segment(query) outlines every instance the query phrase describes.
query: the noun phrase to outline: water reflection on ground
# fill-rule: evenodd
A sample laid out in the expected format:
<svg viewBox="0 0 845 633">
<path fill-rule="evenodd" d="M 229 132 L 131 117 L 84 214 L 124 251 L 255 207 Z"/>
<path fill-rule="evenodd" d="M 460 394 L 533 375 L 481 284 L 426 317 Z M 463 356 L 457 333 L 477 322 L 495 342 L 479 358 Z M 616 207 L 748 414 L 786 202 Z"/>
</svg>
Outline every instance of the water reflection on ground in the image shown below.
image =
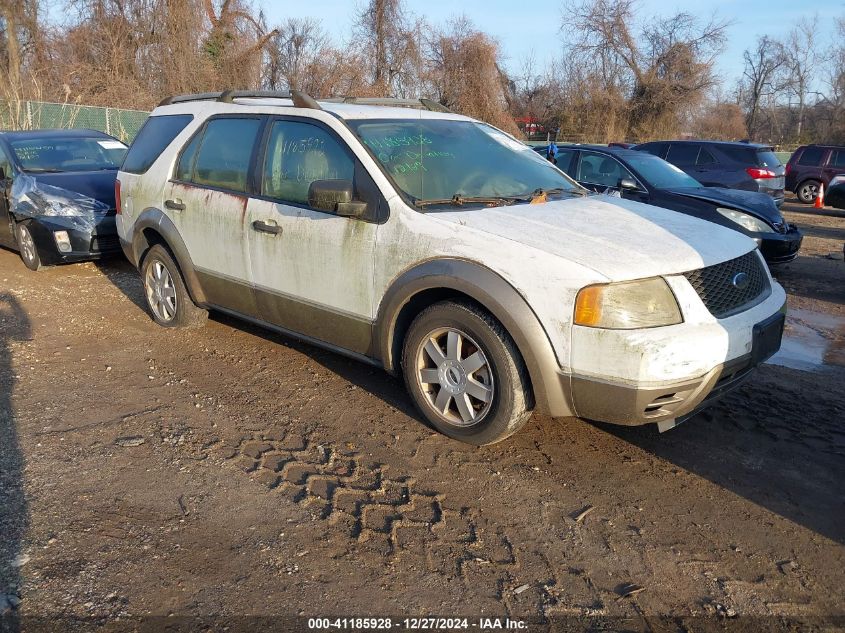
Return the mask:
<svg viewBox="0 0 845 633">
<path fill-rule="evenodd" d="M 803 309 L 793 309 L 788 312 L 784 336 L 780 351 L 766 362 L 768 363 L 806 371 L 814 371 L 822 369 L 826 366 L 845 366 L 845 318 Z"/>
</svg>

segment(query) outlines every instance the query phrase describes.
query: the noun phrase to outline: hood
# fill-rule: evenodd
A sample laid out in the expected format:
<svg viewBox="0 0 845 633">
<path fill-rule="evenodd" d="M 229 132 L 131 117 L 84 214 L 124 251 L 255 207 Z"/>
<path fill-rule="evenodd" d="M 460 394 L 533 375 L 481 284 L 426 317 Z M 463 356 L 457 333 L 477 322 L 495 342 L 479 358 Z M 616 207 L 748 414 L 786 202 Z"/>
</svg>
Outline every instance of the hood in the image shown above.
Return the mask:
<svg viewBox="0 0 845 633">
<path fill-rule="evenodd" d="M 717 205 L 749 213 L 762 219 L 771 224 L 782 223 L 783 218 L 772 197 L 764 193 L 716 187 L 697 187 L 693 188 L 681 188 L 665 190 L 680 196 L 711 202 Z"/>
<path fill-rule="evenodd" d="M 738 257 L 754 249 L 756 245 L 754 241 L 736 231 L 680 213 L 653 206 L 603 195 L 553 201 L 536 205 L 522 204 L 503 207 L 472 209 L 457 211 L 429 212 L 431 217 L 495 235 L 553 254 L 592 269 L 612 281 L 618 281 L 690 271 Z"/>
<path fill-rule="evenodd" d="M 50 173 L 28 173 L 27 175 L 33 178 L 39 183 L 77 193 L 105 204 L 110 209 L 115 209 L 115 194 L 114 190 L 117 170 L 105 170 L 101 171 L 70 172 Z"/>
</svg>

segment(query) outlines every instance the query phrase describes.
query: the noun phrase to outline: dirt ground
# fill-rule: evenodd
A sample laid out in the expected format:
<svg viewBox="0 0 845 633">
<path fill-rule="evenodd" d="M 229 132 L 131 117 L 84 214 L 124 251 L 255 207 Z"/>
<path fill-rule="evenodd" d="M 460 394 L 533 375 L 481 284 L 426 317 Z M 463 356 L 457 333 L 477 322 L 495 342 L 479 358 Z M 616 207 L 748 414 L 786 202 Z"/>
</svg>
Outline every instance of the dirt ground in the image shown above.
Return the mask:
<svg viewBox="0 0 845 633">
<path fill-rule="evenodd" d="M 30 273 L 13 252 L 0 250 L 0 594 L 1 630 L 48 630 L 120 622 L 157 629 L 188 622 L 188 628 L 307 629 L 309 617 L 391 616 L 396 628 L 415 628 L 403 619 L 426 616 L 467 617 L 469 629 L 484 630 L 483 616 L 520 619 L 532 630 L 586 626 L 605 630 L 700 631 L 710 626 L 831 631 L 845 627 L 845 262 L 833 258 L 845 240 L 845 212 L 788 205 L 786 216 L 806 231 L 799 259 L 774 272 L 790 293 L 789 349 L 780 363 L 763 366 L 748 383 L 715 407 L 669 432 L 535 416 L 515 438 L 491 447 L 475 449 L 434 434 L 421 423 L 400 383 L 375 369 L 218 315 L 199 331 L 171 331 L 155 326 L 143 308 L 139 277 L 125 261 L 67 266 Z"/>
</svg>

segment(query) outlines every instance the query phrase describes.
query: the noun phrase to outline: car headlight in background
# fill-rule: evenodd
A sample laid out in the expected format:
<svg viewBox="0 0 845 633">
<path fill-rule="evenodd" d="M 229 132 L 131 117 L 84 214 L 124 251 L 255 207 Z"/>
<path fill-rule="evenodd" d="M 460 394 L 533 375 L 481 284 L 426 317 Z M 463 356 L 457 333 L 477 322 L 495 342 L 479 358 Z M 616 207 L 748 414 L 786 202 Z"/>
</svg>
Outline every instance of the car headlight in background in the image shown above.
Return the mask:
<svg viewBox="0 0 845 633">
<path fill-rule="evenodd" d="M 585 326 L 612 329 L 628 329 L 645 328 L 678 324 L 683 321 L 679 307 L 673 293 L 664 279 L 659 277 L 649 279 L 620 283 L 591 285 L 581 289 L 576 299 L 574 323 Z"/>
<path fill-rule="evenodd" d="M 749 231 L 756 232 L 771 232 L 774 230 L 767 223 L 749 214 L 732 209 L 717 207 L 717 212 L 728 219 Z"/>
<path fill-rule="evenodd" d="M 60 252 L 70 252 L 72 248 L 67 231 L 54 231 L 54 238 L 56 242 L 57 247 Z"/>
</svg>

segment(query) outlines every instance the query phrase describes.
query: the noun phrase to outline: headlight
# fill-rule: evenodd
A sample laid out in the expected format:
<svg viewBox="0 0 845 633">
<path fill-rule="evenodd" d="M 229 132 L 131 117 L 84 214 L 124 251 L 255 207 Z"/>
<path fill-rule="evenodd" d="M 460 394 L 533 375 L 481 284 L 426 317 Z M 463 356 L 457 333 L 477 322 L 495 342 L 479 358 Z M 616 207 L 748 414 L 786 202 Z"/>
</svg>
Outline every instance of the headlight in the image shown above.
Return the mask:
<svg viewBox="0 0 845 633">
<path fill-rule="evenodd" d="M 719 207 L 716 209 L 720 214 L 749 231 L 756 232 L 772 232 L 773 229 L 765 222 L 753 216 L 733 209 Z"/>
<path fill-rule="evenodd" d="M 677 302 L 670 288 L 662 277 L 629 282 L 588 286 L 580 290 L 576 299 L 574 322 L 578 325 L 612 329 L 635 329 L 678 324 L 683 321 Z"/>
</svg>

